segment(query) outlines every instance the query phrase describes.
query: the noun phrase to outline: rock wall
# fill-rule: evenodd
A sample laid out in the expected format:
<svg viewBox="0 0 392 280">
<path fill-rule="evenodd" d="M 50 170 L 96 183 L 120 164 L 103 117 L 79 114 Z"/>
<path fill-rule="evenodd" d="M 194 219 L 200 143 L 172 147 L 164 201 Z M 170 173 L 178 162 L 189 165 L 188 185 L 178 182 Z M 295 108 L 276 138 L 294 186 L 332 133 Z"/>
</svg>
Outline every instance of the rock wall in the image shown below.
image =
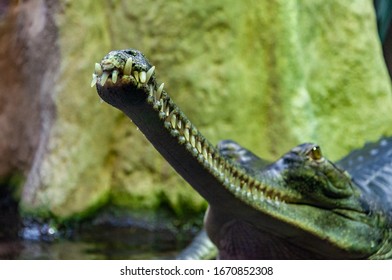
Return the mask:
<svg viewBox="0 0 392 280">
<path fill-rule="evenodd" d="M 0 135 L 7 135 L 0 144 L 0 152 L 12 158 L 11 154 L 22 153 L 21 159 L 11 164 L 3 158 L 0 165 L 1 176 L 6 176 L 19 168 L 28 175 L 21 194 L 21 207 L 25 213 L 63 219 L 85 215 L 105 203 L 137 210 L 168 206 L 178 215 L 205 207 L 204 202 L 171 168 L 123 115 L 106 104 L 101 104 L 95 90 L 89 87 L 94 64 L 111 50 L 131 47 L 142 50 L 156 67 L 158 80 L 163 81 L 168 92 L 205 135 L 215 144 L 221 139 L 234 139 L 261 156 L 273 159 L 299 143 L 311 141 L 319 142 L 328 158 L 337 159 L 353 148 L 392 132 L 391 112 L 392 106 L 391 84 L 384 64 L 377 34 L 372 1 L 320 1 L 214 1 L 148 1 L 144 0 L 122 1 L 58 1 L 32 0 L 25 3 L 10 1 L 7 17 L 1 17 L 0 30 L 5 30 L 8 37 L 0 36 L 2 65 L 12 64 L 8 59 L 17 51 L 32 60 L 26 65 L 23 59 L 11 68 L 16 72 L 21 66 L 24 70 L 22 75 L 0 76 L 0 101 L 0 125 Z M 23 101 L 19 103 L 6 92 L 10 89 Z M 6 38 L 18 38 L 14 47 Z M 17 119 L 20 126 L 10 126 Z M 25 47 L 34 41 L 36 45 Z"/>
</svg>

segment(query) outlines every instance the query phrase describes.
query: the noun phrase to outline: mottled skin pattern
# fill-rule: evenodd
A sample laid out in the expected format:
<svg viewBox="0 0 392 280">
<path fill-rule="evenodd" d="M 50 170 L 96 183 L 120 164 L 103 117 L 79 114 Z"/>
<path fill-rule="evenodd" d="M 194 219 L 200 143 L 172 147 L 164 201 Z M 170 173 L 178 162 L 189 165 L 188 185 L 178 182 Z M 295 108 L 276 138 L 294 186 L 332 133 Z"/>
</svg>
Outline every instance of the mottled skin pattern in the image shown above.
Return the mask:
<svg viewBox="0 0 392 280">
<path fill-rule="evenodd" d="M 266 162 L 233 141 L 222 141 L 216 148 L 204 137 L 172 100 L 156 79 L 155 69 L 138 50 L 128 49 L 111 52 L 95 65 L 92 86 L 96 85 L 99 96 L 106 102 L 124 112 L 135 123 L 150 142 L 185 180 L 208 201 L 209 205 L 205 220 L 205 229 L 209 237 L 218 249 L 218 257 L 222 259 L 386 259 L 392 257 L 391 185 L 392 171 L 391 155 L 392 139 L 384 139 L 356 155 L 363 158 L 357 171 L 355 154 L 335 164 L 323 157 L 320 147 L 314 144 L 308 143 L 297 146 L 273 163 Z M 377 164 L 370 164 L 377 152 Z M 371 170 L 368 175 L 364 174 L 366 170 Z"/>
</svg>

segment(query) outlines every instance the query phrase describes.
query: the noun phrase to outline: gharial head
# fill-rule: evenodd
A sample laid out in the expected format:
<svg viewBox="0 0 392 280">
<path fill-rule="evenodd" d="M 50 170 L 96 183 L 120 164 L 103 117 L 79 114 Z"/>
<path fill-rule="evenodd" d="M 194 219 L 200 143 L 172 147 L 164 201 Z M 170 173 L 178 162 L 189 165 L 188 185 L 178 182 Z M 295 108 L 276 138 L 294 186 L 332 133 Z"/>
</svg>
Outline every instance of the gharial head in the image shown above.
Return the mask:
<svg viewBox="0 0 392 280">
<path fill-rule="evenodd" d="M 119 78 L 126 78 L 124 77 L 132 78 L 143 83 L 147 82 L 153 73 L 155 68 L 150 65 L 142 53 L 136 50 L 132 49 L 124 49 L 126 50 L 115 51 L 111 51 L 103 58 L 101 62 L 95 64 L 95 70 L 91 84 L 93 87 L 97 82 L 98 77 L 102 87 L 107 81 L 110 76 L 112 84 L 116 84 Z M 147 67 L 145 71 L 142 70 Z M 150 72 L 146 71 L 150 69 Z"/>
<path fill-rule="evenodd" d="M 305 143 L 294 148 L 273 163 L 258 172 L 254 171 L 256 177 L 262 187 L 259 192 L 253 191 L 254 196 L 245 200 L 248 204 L 269 216 L 274 217 L 277 227 L 268 225 L 266 231 L 300 246 L 316 251 L 326 258 L 379 258 L 388 253 L 391 247 L 388 238 L 390 234 L 391 224 L 385 217 L 385 213 L 374 209 L 368 204 L 361 190 L 352 180 L 349 174 L 323 156 L 320 146 L 309 143 Z M 267 227 L 261 219 L 257 221 L 253 218 L 247 222 L 263 230 Z M 251 163 L 242 162 L 246 169 Z M 261 191 L 264 196 L 260 195 Z"/>
<path fill-rule="evenodd" d="M 359 189 L 353 183 L 350 176 L 346 171 L 342 170 L 323 156 L 320 146 L 309 143 L 305 143 L 294 148 L 269 167 L 270 172 L 278 172 L 283 179 L 288 193 L 296 193 L 289 200 L 290 203 L 305 203 L 326 209 L 343 209 L 362 212 L 362 205 L 359 199 L 361 194 Z"/>
</svg>

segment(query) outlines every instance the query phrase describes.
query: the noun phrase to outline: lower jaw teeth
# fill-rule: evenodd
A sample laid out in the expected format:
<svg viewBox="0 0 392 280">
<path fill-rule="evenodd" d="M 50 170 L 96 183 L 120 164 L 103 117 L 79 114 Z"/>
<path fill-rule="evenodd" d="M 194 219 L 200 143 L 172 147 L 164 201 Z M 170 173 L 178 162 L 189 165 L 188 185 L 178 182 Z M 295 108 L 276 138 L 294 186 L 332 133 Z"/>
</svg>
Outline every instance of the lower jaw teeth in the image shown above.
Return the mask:
<svg viewBox="0 0 392 280">
<path fill-rule="evenodd" d="M 99 63 L 95 63 L 95 74 L 98 75 L 102 75 L 103 71 L 103 70 L 100 64 Z"/>
<path fill-rule="evenodd" d="M 148 83 L 153 74 L 155 70 L 155 66 L 153 66 L 147 71 L 146 76 L 146 83 Z"/>
<path fill-rule="evenodd" d="M 92 75 L 91 87 L 94 87 L 96 85 L 97 81 L 97 75 L 93 74 Z"/>
<path fill-rule="evenodd" d="M 139 77 L 139 72 L 135 71 L 134 70 L 133 75 L 134 77 L 137 82 L 140 82 Z"/>
<path fill-rule="evenodd" d="M 112 73 L 112 82 L 115 84 L 117 81 L 118 76 L 119 72 L 116 70 L 115 69 Z"/>
<path fill-rule="evenodd" d="M 109 73 L 108 72 L 104 72 L 101 77 L 100 80 L 100 85 L 103 86 L 104 86 L 104 85 L 106 82 L 109 76 Z"/>
<path fill-rule="evenodd" d="M 143 71 L 139 73 L 139 78 L 141 83 L 145 83 L 146 81 L 146 72 Z"/>
<path fill-rule="evenodd" d="M 157 100 L 160 100 L 161 98 L 162 90 L 163 92 L 164 83 L 162 83 L 158 88 L 156 92 L 156 96 L 155 96 Z"/>
</svg>

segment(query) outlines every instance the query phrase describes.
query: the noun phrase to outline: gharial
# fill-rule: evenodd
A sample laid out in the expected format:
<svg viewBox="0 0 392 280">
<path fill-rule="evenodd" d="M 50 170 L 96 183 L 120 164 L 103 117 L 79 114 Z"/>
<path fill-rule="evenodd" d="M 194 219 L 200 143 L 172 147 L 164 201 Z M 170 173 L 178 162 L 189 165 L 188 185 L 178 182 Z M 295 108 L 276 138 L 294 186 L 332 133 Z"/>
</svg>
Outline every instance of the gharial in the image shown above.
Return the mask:
<svg viewBox="0 0 392 280">
<path fill-rule="evenodd" d="M 381 138 L 378 143 L 368 144 L 361 150 L 356 150 L 335 164 L 323 157 L 319 145 L 308 143 L 297 146 L 273 163 L 266 162 L 233 141 L 222 141 L 215 147 L 202 135 L 173 101 L 156 78 L 155 69 L 140 51 L 132 49 L 112 51 L 96 64 L 92 83 L 103 100 L 122 111 L 134 122 L 152 144 L 184 179 L 207 200 L 209 206 L 205 219 L 205 231 L 218 249 L 218 258 L 225 259 L 392 259 L 392 138 Z"/>
</svg>

